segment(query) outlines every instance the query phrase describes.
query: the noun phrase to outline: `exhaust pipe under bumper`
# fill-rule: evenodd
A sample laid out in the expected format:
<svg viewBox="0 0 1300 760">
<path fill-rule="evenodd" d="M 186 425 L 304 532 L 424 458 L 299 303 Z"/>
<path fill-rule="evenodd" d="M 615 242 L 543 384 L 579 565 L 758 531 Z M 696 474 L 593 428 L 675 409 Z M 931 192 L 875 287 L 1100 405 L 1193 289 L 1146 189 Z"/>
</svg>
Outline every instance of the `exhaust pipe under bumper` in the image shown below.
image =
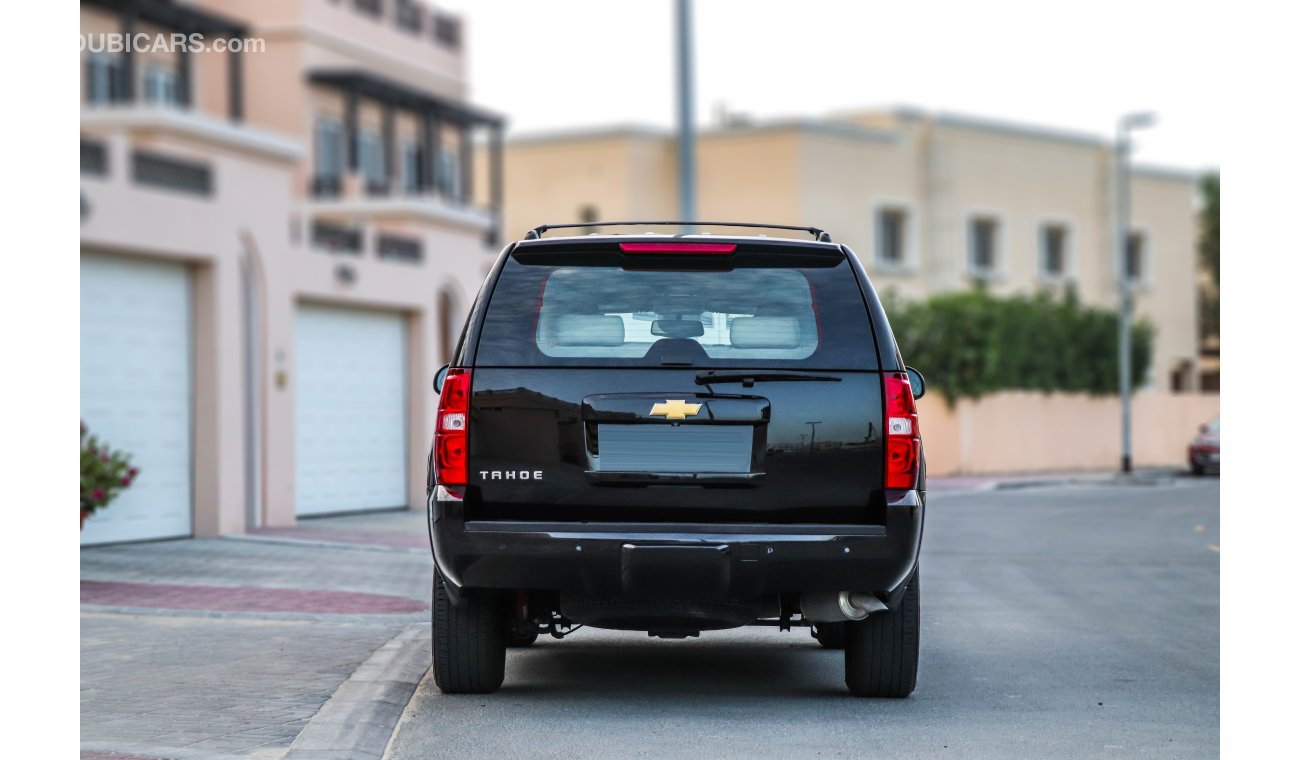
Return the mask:
<svg viewBox="0 0 1300 760">
<path fill-rule="evenodd" d="M 839 592 L 816 592 L 803 594 L 800 599 L 800 606 L 803 618 L 811 622 L 821 622 L 825 623 L 863 620 L 871 614 L 888 610 L 886 605 L 872 594 L 843 591 Z"/>
</svg>

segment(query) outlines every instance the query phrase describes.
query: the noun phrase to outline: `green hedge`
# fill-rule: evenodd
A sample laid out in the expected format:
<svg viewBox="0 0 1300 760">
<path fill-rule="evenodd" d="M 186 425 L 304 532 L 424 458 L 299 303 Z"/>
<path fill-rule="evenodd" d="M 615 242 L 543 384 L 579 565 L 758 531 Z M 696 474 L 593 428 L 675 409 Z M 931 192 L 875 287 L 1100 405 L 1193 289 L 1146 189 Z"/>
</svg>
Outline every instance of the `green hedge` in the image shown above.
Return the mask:
<svg viewBox="0 0 1300 760">
<path fill-rule="evenodd" d="M 1092 395 L 1118 394 L 1118 312 L 1081 305 L 1072 289 L 1057 298 L 1045 291 L 1031 296 L 995 297 L 980 289 L 935 296 L 923 301 L 902 301 L 891 293 L 885 297 L 887 312 L 905 361 L 926 376 L 927 388 L 942 394 L 950 405 L 960 398 L 974 398 L 1004 390 L 1024 390 L 1080 392 Z M 1154 328 L 1146 321 L 1134 323 L 1132 377 L 1137 388 L 1145 377 L 1151 362 Z"/>
</svg>

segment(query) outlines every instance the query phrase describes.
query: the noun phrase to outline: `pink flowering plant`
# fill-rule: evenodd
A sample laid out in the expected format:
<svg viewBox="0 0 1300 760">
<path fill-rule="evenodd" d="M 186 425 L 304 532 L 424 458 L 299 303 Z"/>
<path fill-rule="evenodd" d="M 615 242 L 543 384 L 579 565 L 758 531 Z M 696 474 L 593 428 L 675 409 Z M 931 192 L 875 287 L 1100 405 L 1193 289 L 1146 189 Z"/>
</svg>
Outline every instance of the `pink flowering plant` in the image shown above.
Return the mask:
<svg viewBox="0 0 1300 760">
<path fill-rule="evenodd" d="M 115 499 L 120 492 L 131 485 L 139 471 L 131 465 L 129 455 L 111 448 L 90 434 L 83 421 L 81 428 L 81 512 L 90 514 L 105 507 Z"/>
</svg>

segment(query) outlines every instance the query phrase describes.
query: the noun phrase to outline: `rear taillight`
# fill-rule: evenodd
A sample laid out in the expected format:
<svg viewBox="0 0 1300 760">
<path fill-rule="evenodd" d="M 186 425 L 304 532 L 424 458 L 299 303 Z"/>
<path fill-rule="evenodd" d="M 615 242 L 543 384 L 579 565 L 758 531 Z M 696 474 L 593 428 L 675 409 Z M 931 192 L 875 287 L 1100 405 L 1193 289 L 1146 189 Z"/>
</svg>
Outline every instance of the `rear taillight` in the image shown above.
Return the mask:
<svg viewBox="0 0 1300 760">
<path fill-rule="evenodd" d="M 469 398 L 471 382 L 471 370 L 454 368 L 448 370 L 442 389 L 437 412 L 434 439 L 434 457 L 435 479 L 439 485 L 465 487 L 468 482 L 468 442 Z"/>
<path fill-rule="evenodd" d="M 907 373 L 885 373 L 884 380 L 886 421 L 885 433 L 886 473 L 884 486 L 888 489 L 913 489 L 917 486 L 920 464 L 920 447 L 919 424 L 915 402 Z"/>
</svg>

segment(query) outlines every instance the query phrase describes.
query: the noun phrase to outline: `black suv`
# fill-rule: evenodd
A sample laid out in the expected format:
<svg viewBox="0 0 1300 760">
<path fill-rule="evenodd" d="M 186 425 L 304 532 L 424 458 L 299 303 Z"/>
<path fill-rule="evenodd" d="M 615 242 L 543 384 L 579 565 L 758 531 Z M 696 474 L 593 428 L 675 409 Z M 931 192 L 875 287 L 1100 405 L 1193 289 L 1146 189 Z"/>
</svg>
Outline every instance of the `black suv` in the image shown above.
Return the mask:
<svg viewBox="0 0 1300 760">
<path fill-rule="evenodd" d="M 506 647 L 531 644 L 541 632 L 561 637 L 578 625 L 638 631 L 670 639 L 747 625 L 808 627 L 823 646 L 845 650 L 845 683 L 859 696 L 906 697 L 915 688 L 919 645 L 918 555 L 924 519 L 925 466 L 914 400 L 923 393 L 922 377 L 904 365 L 880 301 L 854 252 L 812 227 L 813 240 L 729 235 L 599 234 L 544 239 L 542 226 L 504 249 L 479 292 L 453 358 L 434 383 L 440 395 L 430 466 L 429 526 L 435 562 L 433 622 L 434 677 L 443 692 L 491 692 L 503 683 Z"/>
</svg>

